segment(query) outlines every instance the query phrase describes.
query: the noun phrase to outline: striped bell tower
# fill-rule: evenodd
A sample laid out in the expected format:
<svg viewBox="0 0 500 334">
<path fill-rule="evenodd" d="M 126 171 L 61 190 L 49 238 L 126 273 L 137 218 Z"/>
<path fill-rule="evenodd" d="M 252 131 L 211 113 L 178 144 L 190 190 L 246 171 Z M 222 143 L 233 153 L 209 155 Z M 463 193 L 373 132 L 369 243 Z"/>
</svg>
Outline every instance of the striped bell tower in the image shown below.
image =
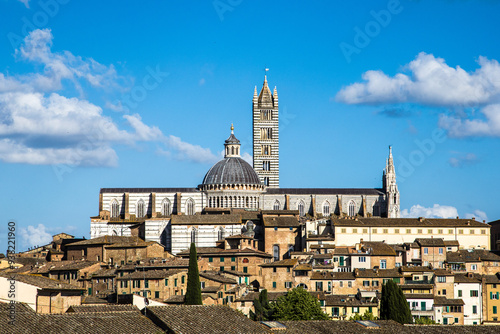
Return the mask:
<svg viewBox="0 0 500 334">
<path fill-rule="evenodd" d="M 253 167 L 263 184 L 268 187 L 275 188 L 279 188 L 279 125 L 278 102 L 278 96 L 276 86 L 273 93 L 270 91 L 267 80 L 267 76 L 265 76 L 263 86 L 258 96 L 256 86 L 254 90 L 253 103 Z"/>
</svg>

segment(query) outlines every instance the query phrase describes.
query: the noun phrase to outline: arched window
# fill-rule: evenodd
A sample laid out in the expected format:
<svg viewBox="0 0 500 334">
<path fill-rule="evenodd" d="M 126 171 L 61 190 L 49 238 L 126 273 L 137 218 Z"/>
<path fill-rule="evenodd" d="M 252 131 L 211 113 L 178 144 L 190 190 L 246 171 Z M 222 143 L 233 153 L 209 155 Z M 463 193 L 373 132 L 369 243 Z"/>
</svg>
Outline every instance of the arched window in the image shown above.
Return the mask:
<svg viewBox="0 0 500 334">
<path fill-rule="evenodd" d="M 277 200 L 276 199 L 273 206 L 273 210 L 280 210 L 280 202 Z"/>
<path fill-rule="evenodd" d="M 191 233 L 191 243 L 195 243 L 196 246 L 197 237 L 197 233 L 198 231 L 194 228 L 192 228 Z"/>
<path fill-rule="evenodd" d="M 195 204 L 193 199 L 191 198 L 189 198 L 186 202 L 186 215 L 194 215 L 195 213 Z"/>
<path fill-rule="evenodd" d="M 301 201 L 303 200 L 299 201 L 297 208 L 298 208 L 299 214 L 300 216 L 304 216 L 305 214 L 305 205 L 303 201 Z"/>
<path fill-rule="evenodd" d="M 232 147 L 231 148 L 231 154 L 234 155 L 235 154 L 234 150 L 234 146 Z"/>
<path fill-rule="evenodd" d="M 349 213 L 348 211 L 349 216 L 353 217 L 354 216 L 356 215 L 356 204 L 352 199 L 349 203 L 348 207 Z"/>
<path fill-rule="evenodd" d="M 139 218 L 141 218 L 145 216 L 145 204 L 143 200 L 141 199 L 140 199 L 137 204 L 136 216 Z"/>
<path fill-rule="evenodd" d="M 117 200 L 115 199 L 114 198 L 111 204 L 111 217 L 114 218 L 119 217 L 119 205 Z"/>
<path fill-rule="evenodd" d="M 330 203 L 327 201 L 326 200 L 323 204 L 323 216 L 329 216 L 330 214 Z"/>
<path fill-rule="evenodd" d="M 279 261 L 280 258 L 279 245 L 274 245 L 273 248 L 273 255 L 274 261 Z"/>
<path fill-rule="evenodd" d="M 163 216 L 169 216 L 171 213 L 172 212 L 171 203 L 166 197 L 162 202 L 162 206 L 161 211 Z"/>
<path fill-rule="evenodd" d="M 223 228 L 220 228 L 218 231 L 218 240 L 221 240 L 225 238 L 225 233 Z"/>
</svg>

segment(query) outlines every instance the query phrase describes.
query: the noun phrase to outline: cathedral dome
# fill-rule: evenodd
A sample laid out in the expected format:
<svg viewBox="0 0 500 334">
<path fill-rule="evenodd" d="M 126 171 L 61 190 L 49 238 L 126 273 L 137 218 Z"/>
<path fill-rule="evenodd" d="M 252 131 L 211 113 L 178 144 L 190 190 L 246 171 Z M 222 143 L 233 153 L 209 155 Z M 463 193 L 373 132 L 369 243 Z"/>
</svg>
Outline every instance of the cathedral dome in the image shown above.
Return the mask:
<svg viewBox="0 0 500 334">
<path fill-rule="evenodd" d="M 209 170 L 205 176 L 202 185 L 228 184 L 238 184 L 261 185 L 260 179 L 254 169 L 244 160 L 240 157 L 227 157 L 218 162 Z"/>
</svg>

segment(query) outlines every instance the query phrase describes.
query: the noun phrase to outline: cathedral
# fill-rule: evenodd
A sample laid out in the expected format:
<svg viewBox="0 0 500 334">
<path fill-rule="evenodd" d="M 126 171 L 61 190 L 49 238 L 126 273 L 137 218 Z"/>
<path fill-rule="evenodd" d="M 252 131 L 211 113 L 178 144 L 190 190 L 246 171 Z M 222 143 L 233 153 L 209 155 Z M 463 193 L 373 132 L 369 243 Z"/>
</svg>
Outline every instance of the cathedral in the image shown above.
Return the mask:
<svg viewBox="0 0 500 334">
<path fill-rule="evenodd" d="M 199 247 L 214 247 L 218 240 L 245 232 L 263 222 L 258 213 L 272 213 L 276 215 L 295 215 L 299 221 L 323 219 L 333 216 L 340 217 L 378 217 L 399 218 L 400 202 L 391 147 L 383 175 L 381 188 L 279 188 L 279 114 L 277 89 L 270 90 L 266 76 L 259 94 L 255 86 L 253 98 L 253 167 L 241 158 L 240 143 L 231 124 L 231 133 L 224 143 L 224 158 L 212 166 L 207 172 L 201 184 L 196 187 L 178 188 L 101 188 L 99 196 L 99 215 L 91 218 L 90 238 L 107 235 L 140 236 L 146 240 L 160 242 L 174 255 L 188 248 L 192 241 Z"/>
</svg>

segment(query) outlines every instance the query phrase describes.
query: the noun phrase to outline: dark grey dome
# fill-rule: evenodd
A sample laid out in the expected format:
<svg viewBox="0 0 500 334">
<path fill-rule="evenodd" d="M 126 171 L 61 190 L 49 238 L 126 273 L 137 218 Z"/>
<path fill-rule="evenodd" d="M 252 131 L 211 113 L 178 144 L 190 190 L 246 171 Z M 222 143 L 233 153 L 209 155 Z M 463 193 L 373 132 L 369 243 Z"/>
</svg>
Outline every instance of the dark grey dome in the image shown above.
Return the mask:
<svg viewBox="0 0 500 334">
<path fill-rule="evenodd" d="M 246 161 L 239 157 L 227 157 L 218 162 L 209 170 L 205 176 L 202 184 L 247 184 L 260 185 L 261 183 L 257 174 L 251 166 Z"/>
</svg>

